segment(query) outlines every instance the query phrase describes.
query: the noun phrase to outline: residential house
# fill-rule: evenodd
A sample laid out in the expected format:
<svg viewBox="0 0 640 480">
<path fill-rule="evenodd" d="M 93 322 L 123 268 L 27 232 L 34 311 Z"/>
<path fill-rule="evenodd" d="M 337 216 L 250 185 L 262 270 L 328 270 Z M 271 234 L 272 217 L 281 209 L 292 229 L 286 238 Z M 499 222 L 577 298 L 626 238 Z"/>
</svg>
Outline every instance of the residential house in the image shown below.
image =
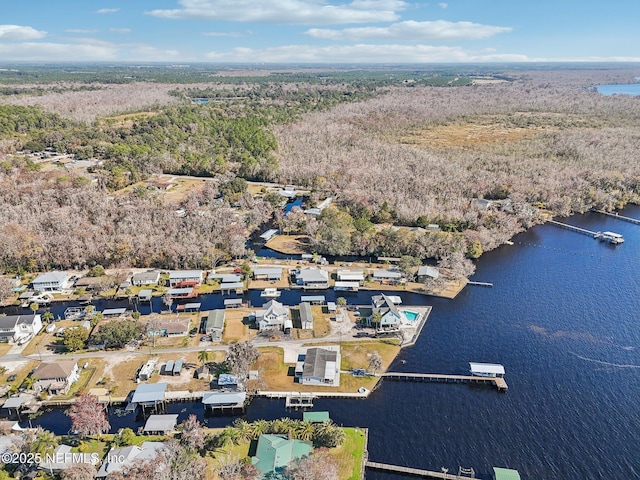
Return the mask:
<svg viewBox="0 0 640 480">
<path fill-rule="evenodd" d="M 190 320 L 188 317 L 169 317 L 161 316 L 156 318 L 156 320 L 149 322 L 147 326 L 147 332 L 149 336 L 165 336 L 170 337 L 183 336 L 187 336 L 189 332 Z"/>
<path fill-rule="evenodd" d="M 252 464 L 264 475 L 274 472 L 282 471 L 291 461 L 310 455 L 313 450 L 313 447 L 311 442 L 294 439 L 288 439 L 286 435 L 264 434 L 259 437 L 255 455 L 252 459 Z"/>
<path fill-rule="evenodd" d="M 169 287 L 175 287 L 179 285 L 184 286 L 195 286 L 201 284 L 204 272 L 201 270 L 184 270 L 180 271 L 171 271 L 169 275 Z"/>
<path fill-rule="evenodd" d="M 42 323 L 40 314 L 33 314 L 31 315 L 22 315 L 0 316 L 0 343 L 16 343 L 34 336 L 42 329 Z"/>
<path fill-rule="evenodd" d="M 354 282 L 358 282 L 360 286 L 364 282 L 365 278 L 364 272 L 360 270 L 337 270 L 337 280 L 339 281 Z"/>
<path fill-rule="evenodd" d="M 304 268 L 298 270 L 296 273 L 296 283 L 304 289 L 329 289 L 329 275 L 327 271 L 316 268 Z"/>
<path fill-rule="evenodd" d="M 438 268 L 432 266 L 424 265 L 420 266 L 417 272 L 417 282 L 421 283 L 425 283 L 429 281 L 437 280 L 440 275 Z"/>
<path fill-rule="evenodd" d="M 271 329 L 275 329 L 282 330 L 286 321 L 289 320 L 289 308 L 284 306 L 283 304 L 275 300 L 272 300 L 263 305 L 262 310 L 258 310 L 255 312 L 256 322 L 260 331 Z"/>
<path fill-rule="evenodd" d="M 212 340 L 218 340 L 222 338 L 224 328 L 225 320 L 225 310 L 212 310 L 209 314 L 206 320 L 204 328 L 204 333 L 207 335 L 211 335 Z"/>
<path fill-rule="evenodd" d="M 372 274 L 373 280 L 385 284 L 391 284 L 393 285 L 402 283 L 404 279 L 402 272 L 394 270 L 379 269 L 375 269 Z"/>
<path fill-rule="evenodd" d="M 79 379 L 79 373 L 78 366 L 76 361 L 59 361 L 55 362 L 42 362 L 37 368 L 32 376 L 36 381 L 33 386 L 34 391 L 46 391 L 53 395 L 64 394 L 68 393 L 71 385 Z"/>
<path fill-rule="evenodd" d="M 322 347 L 308 348 L 305 354 L 300 354 L 296 365 L 295 374 L 300 384 L 310 385 L 339 386 L 340 380 L 340 351 L 339 346 L 326 346 Z"/>
<path fill-rule="evenodd" d="M 207 278 L 207 281 L 212 281 L 217 280 L 221 283 L 235 283 L 242 282 L 242 275 L 234 273 L 210 273 Z"/>
<path fill-rule="evenodd" d="M 253 270 L 253 279 L 258 280 L 279 281 L 282 276 L 282 267 L 273 266 L 269 267 L 255 267 Z"/>
<path fill-rule="evenodd" d="M 477 208 L 478 210 L 485 211 L 489 210 L 493 205 L 492 201 L 487 199 L 483 199 L 475 198 L 477 199 L 472 199 L 471 204 L 471 206 Z"/>
<path fill-rule="evenodd" d="M 120 448 L 112 447 L 109 451 L 104 461 L 96 475 L 96 478 L 103 478 L 107 477 L 111 474 L 122 471 L 133 465 L 154 460 L 165 443 L 161 442 L 143 442 L 140 446 L 134 445 Z"/>
<path fill-rule="evenodd" d="M 41 274 L 32 281 L 32 288 L 37 291 L 44 292 L 48 292 L 61 291 L 70 287 L 70 276 L 63 272 L 55 271 Z"/>
<path fill-rule="evenodd" d="M 373 323 L 378 332 L 385 332 L 396 331 L 398 330 L 402 320 L 402 316 L 392 298 L 384 294 L 372 296 L 372 315 L 367 319 L 370 324 Z"/>
<path fill-rule="evenodd" d="M 132 276 L 131 281 L 132 285 L 137 286 L 155 285 L 159 282 L 160 278 L 160 271 L 149 271 L 137 273 Z"/>
<path fill-rule="evenodd" d="M 312 330 L 314 322 L 310 304 L 307 302 L 302 302 L 299 306 L 300 319 L 301 323 L 301 329 Z"/>
</svg>

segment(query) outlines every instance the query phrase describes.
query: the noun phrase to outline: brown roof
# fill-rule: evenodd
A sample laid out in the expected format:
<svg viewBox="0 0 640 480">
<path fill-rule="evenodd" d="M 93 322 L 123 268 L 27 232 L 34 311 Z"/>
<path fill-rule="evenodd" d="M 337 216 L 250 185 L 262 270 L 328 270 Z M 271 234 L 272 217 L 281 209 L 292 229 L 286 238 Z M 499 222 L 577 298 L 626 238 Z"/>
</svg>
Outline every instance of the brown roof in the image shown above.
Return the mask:
<svg viewBox="0 0 640 480">
<path fill-rule="evenodd" d="M 41 363 L 33 374 L 33 378 L 41 380 L 63 378 L 67 378 L 71 373 L 77 364 L 75 361 L 58 361 L 60 362 L 50 363 L 45 362 Z"/>
</svg>

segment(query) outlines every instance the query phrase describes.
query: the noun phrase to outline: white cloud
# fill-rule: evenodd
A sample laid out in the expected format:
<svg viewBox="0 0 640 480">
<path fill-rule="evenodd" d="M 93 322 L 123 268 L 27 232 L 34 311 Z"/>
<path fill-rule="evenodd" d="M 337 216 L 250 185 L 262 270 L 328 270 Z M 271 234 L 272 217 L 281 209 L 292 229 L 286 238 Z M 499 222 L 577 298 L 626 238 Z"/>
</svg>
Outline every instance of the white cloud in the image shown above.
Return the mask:
<svg viewBox="0 0 640 480">
<path fill-rule="evenodd" d="M 9 25 L 0 25 L 0 41 L 19 41 L 39 39 L 45 37 L 48 33 L 45 31 L 39 31 L 29 26 Z"/>
<path fill-rule="evenodd" d="M 74 33 L 87 34 L 96 33 L 100 30 L 96 29 L 66 29 L 65 31 L 69 33 Z"/>
<path fill-rule="evenodd" d="M 119 8 L 104 8 L 96 11 L 95 13 L 100 14 L 106 14 L 115 13 L 119 11 L 121 9 Z"/>
<path fill-rule="evenodd" d="M 469 22 L 451 22 L 440 20 L 423 22 L 411 21 L 399 22 L 386 27 L 372 27 L 350 28 L 340 30 L 332 29 L 309 29 L 306 34 L 313 37 L 334 40 L 353 40 L 357 41 L 374 39 L 391 40 L 421 41 L 426 40 L 444 40 L 449 41 L 454 40 L 485 39 L 500 33 L 510 32 L 513 28 L 486 25 Z"/>
<path fill-rule="evenodd" d="M 439 3 L 438 2 L 438 6 L 443 9 L 444 9 L 448 8 L 448 4 L 443 2 Z"/>
<path fill-rule="evenodd" d="M 121 34 L 126 34 L 131 33 L 132 30 L 129 28 L 110 28 L 109 31 L 114 33 Z"/>
<path fill-rule="evenodd" d="M 343 4 L 330 3 L 320 0 L 178 0 L 182 8 L 169 10 L 155 10 L 144 13 L 163 18 L 186 18 L 220 20 L 246 22 L 261 22 L 279 24 L 334 24 L 395 21 L 400 17 L 397 12 L 406 8 L 407 4 L 402 0 L 353 0 L 349 3 Z"/>
<path fill-rule="evenodd" d="M 245 32 L 203 32 L 202 35 L 212 37 L 221 37 L 240 38 L 249 36 L 252 33 L 249 31 Z"/>
<path fill-rule="evenodd" d="M 261 49 L 237 48 L 230 52 L 211 52 L 206 56 L 210 61 L 231 62 L 303 63 L 331 63 L 335 64 L 378 63 L 388 63 L 399 64 L 403 63 L 452 62 L 456 63 L 467 62 L 525 62 L 530 60 L 526 55 L 516 54 L 499 54 L 487 52 L 474 52 L 465 50 L 460 47 L 417 45 L 403 45 L 391 44 L 385 45 L 359 44 L 347 46 L 329 46 L 321 47 L 305 45 L 293 45 Z"/>
</svg>

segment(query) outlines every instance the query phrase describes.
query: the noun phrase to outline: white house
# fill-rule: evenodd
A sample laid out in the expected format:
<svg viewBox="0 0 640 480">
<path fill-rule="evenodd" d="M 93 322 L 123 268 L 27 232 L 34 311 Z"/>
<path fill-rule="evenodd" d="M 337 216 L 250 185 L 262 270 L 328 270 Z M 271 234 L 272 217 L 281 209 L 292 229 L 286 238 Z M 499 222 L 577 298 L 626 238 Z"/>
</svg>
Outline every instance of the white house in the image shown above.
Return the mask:
<svg viewBox="0 0 640 480">
<path fill-rule="evenodd" d="M 417 272 L 417 281 L 421 283 L 425 283 L 430 280 L 435 280 L 439 278 L 440 274 L 438 268 L 433 266 L 424 265 L 420 266 Z"/>
<path fill-rule="evenodd" d="M 304 289 L 329 289 L 329 275 L 327 271 L 316 268 L 304 268 L 296 271 L 296 283 Z"/>
<path fill-rule="evenodd" d="M 46 292 L 60 291 L 70 287 L 70 277 L 63 272 L 55 271 L 41 274 L 32 281 L 32 288 L 37 291 Z"/>
<path fill-rule="evenodd" d="M 402 272 L 398 271 L 382 269 L 375 269 L 372 274 L 374 281 L 390 284 L 398 284 L 403 282 L 403 276 Z"/>
<path fill-rule="evenodd" d="M 36 381 L 33 387 L 35 391 L 47 391 L 51 394 L 55 395 L 68 393 L 71 386 L 79 378 L 79 374 L 77 362 L 73 361 L 59 361 L 55 362 L 42 362 L 37 368 L 32 376 Z"/>
<path fill-rule="evenodd" d="M 137 286 L 153 285 L 158 283 L 160 279 L 160 271 L 149 271 L 137 273 L 133 275 L 131 281 L 132 285 Z"/>
<path fill-rule="evenodd" d="M 299 355 L 295 370 L 295 374 L 300 384 L 309 385 L 339 386 L 340 380 L 340 367 L 341 359 L 339 346 L 325 346 L 321 348 L 308 348 L 306 352 Z"/>
<path fill-rule="evenodd" d="M 284 306 L 283 304 L 275 300 L 272 300 L 263 305 L 263 309 L 255 311 L 256 321 L 260 331 L 271 329 L 275 329 L 282 330 L 286 322 L 290 320 L 289 315 L 289 308 Z"/>
<path fill-rule="evenodd" d="M 337 270 L 337 281 L 357 282 L 361 285 L 364 282 L 365 278 L 364 272 L 360 270 Z"/>
<path fill-rule="evenodd" d="M 11 342 L 16 343 L 23 339 L 34 336 L 42 329 L 41 314 L 34 314 L 30 315 L 0 316 L 0 343 L 6 343 Z"/>
<path fill-rule="evenodd" d="M 383 332 L 396 331 L 398 330 L 402 320 L 402 316 L 392 298 L 384 294 L 372 296 L 372 315 L 367 319 L 370 324 L 375 322 L 375 327 L 378 332 Z M 376 314 L 379 314 L 379 320 L 375 321 Z"/>
<path fill-rule="evenodd" d="M 179 284 L 195 282 L 195 285 L 200 285 L 202 281 L 203 275 L 203 270 L 184 270 L 180 271 L 171 271 L 169 275 L 169 284 L 172 288 Z"/>
<path fill-rule="evenodd" d="M 141 446 L 134 445 L 120 448 L 112 447 L 109 451 L 102 465 L 96 475 L 96 478 L 104 478 L 116 472 L 119 472 L 137 463 L 141 463 L 145 461 L 152 461 L 158 454 L 164 444 L 163 442 L 143 442 Z"/>
</svg>

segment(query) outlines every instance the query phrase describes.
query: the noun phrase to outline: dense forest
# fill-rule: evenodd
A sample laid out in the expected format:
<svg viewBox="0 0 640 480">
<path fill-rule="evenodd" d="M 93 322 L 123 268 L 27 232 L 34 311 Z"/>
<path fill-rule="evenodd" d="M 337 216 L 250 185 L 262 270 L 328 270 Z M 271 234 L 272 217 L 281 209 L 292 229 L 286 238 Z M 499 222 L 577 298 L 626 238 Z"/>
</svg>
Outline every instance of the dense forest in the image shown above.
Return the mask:
<svg viewBox="0 0 640 480">
<path fill-rule="evenodd" d="M 252 231 L 271 218 L 286 232 L 309 234 L 314 252 L 329 254 L 383 255 L 444 258 L 456 251 L 473 259 L 550 215 L 565 215 L 595 207 L 611 210 L 640 199 L 640 98 L 620 96 L 604 97 L 593 90 L 593 84 L 632 81 L 633 70 L 589 69 L 548 69 L 490 71 L 485 67 L 472 70 L 432 71 L 304 71 L 209 75 L 207 83 L 199 71 L 164 69 L 159 82 L 106 70 L 104 79 L 81 83 L 74 77 L 63 83 L 64 72 L 53 69 L 34 81 L 35 71 L 26 71 L 20 84 L 14 71 L 0 77 L 5 84 L 0 100 L 0 268 L 11 271 L 82 267 L 98 264 L 109 266 L 211 267 L 223 260 L 245 256 L 245 240 Z M 284 217 L 278 197 L 249 193 L 240 179 L 293 183 L 310 190 L 310 205 L 332 196 L 333 205 L 316 218 L 296 210 Z M 178 201 L 167 201 L 160 192 L 128 187 L 157 173 L 205 177 L 211 180 Z M 45 170 L 28 152 L 53 151 L 96 162 L 85 172 L 72 172 L 62 167 Z M 207 99 L 207 104 L 192 104 L 192 98 Z M 435 223 L 438 233 L 423 229 Z M 477 205 L 473 198 L 493 201 Z"/>
</svg>

